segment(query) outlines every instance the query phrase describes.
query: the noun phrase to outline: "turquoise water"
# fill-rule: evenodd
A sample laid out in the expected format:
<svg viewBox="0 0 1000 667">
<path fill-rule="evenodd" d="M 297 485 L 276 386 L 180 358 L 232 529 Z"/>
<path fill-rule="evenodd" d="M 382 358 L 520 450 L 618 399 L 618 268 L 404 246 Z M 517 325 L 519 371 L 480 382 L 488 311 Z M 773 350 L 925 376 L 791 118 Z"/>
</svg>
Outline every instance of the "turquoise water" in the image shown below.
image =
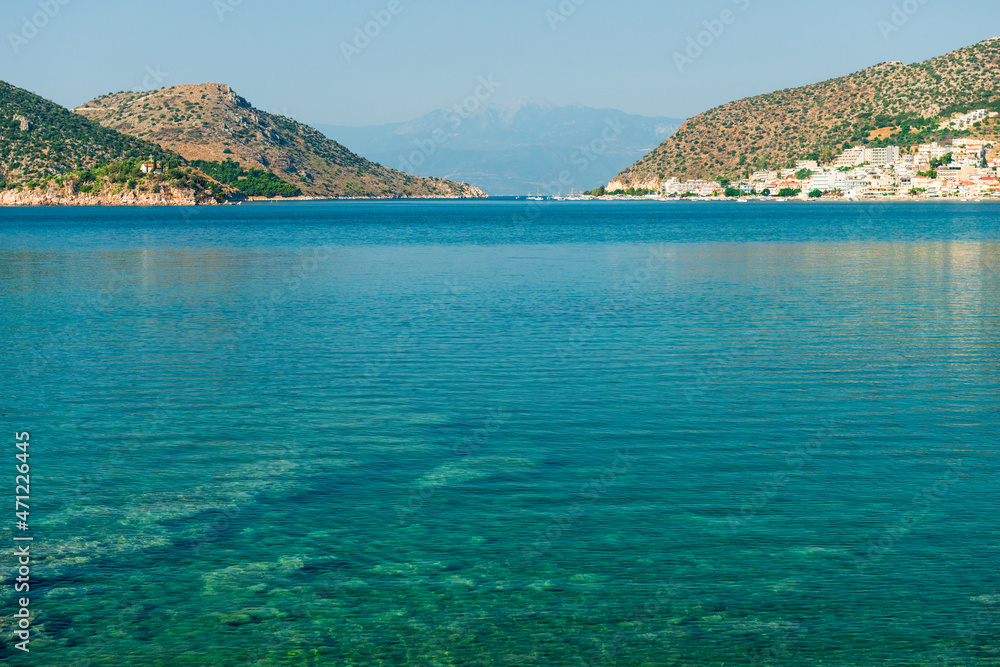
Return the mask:
<svg viewBox="0 0 1000 667">
<path fill-rule="evenodd" d="M 997 527 L 1000 348 L 1000 209 L 992 205 L 581 204 L 354 202 L 180 210 L 0 210 L 0 348 L 5 378 L 0 413 L 9 498 L 14 496 L 14 431 L 30 431 L 33 636 L 28 657 L 13 647 L 14 563 L 5 545 L 1 661 L 20 665 L 1000 665 L 1000 532 Z M 13 510 L 0 525 L 0 541 L 13 545 Z"/>
</svg>

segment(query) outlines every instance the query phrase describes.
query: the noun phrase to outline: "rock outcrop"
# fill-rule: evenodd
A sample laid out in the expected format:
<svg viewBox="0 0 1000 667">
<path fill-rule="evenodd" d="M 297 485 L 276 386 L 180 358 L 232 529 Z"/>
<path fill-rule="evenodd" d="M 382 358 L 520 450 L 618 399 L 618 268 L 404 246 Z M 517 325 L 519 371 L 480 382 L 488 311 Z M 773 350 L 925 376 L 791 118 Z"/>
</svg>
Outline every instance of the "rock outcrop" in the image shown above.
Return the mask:
<svg viewBox="0 0 1000 667">
<path fill-rule="evenodd" d="M 71 185 L 59 186 L 52 182 L 48 187 L 31 190 L 27 189 L 11 189 L 0 192 L 0 206 L 177 206 L 218 205 L 214 199 L 198 197 L 196 191 L 189 189 L 173 189 L 168 192 L 157 193 L 126 190 L 116 192 L 83 193 L 74 191 Z"/>
</svg>

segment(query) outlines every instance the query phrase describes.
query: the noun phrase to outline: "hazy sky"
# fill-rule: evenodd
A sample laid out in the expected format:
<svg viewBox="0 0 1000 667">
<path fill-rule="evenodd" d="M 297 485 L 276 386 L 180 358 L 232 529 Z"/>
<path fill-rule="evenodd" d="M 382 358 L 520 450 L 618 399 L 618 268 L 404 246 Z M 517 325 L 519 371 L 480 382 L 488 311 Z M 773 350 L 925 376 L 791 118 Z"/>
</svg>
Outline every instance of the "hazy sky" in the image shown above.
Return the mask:
<svg viewBox="0 0 1000 667">
<path fill-rule="evenodd" d="M 287 114 L 307 123 L 361 125 L 408 120 L 437 108 L 451 107 L 477 92 L 499 103 L 515 98 L 546 99 L 554 103 L 609 107 L 647 115 L 687 117 L 733 99 L 823 80 L 893 59 L 911 64 L 1000 34 L 1000 4 L 994 0 L 838 0 L 830 3 L 781 0 L 712 0 L 695 2 L 571 0 L 508 0 L 487 3 L 464 0 L 360 0 L 353 2 L 305 0 L 4 0 L 0 7 L 4 38 L 0 48 L 0 78 L 71 107 L 108 92 L 212 81 L 228 83 L 262 110 Z M 676 59 L 698 38 L 704 46 L 691 49 L 689 62 Z M 497 84 L 494 91 L 480 86 L 480 76 Z M 367 27 L 372 36 L 354 40 Z M 356 49 L 344 55 L 344 43 Z"/>
</svg>

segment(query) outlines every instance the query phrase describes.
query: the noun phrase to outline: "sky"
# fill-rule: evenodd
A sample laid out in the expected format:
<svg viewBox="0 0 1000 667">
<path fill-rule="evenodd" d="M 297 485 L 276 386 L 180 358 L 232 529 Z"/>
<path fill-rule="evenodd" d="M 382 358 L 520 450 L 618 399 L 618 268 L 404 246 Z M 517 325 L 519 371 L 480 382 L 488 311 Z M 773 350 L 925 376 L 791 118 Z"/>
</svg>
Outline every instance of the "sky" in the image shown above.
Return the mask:
<svg viewBox="0 0 1000 667">
<path fill-rule="evenodd" d="M 967 0 L 958 4 L 932 0 L 838 0 L 832 3 L 783 0 L 708 0 L 695 3 L 658 0 L 506 0 L 497 3 L 462 0 L 281 0 L 5 0 L 0 6 L 0 78 L 72 108 L 103 93 L 207 82 L 227 83 L 259 108 L 311 124 L 368 125 L 406 121 L 436 109 L 452 107 L 477 94 L 483 102 L 501 104 L 516 99 L 546 100 L 558 105 L 584 105 L 646 115 L 686 118 L 728 101 L 841 76 L 885 61 L 918 62 L 1000 34 L 1000 4 L 994 0 Z"/>
</svg>

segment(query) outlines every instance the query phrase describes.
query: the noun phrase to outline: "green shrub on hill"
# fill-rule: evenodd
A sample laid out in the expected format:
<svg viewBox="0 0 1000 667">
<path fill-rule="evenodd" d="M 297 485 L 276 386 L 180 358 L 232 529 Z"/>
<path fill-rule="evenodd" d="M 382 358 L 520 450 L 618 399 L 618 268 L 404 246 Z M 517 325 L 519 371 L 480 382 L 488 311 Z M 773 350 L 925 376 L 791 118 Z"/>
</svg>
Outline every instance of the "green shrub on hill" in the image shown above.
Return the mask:
<svg viewBox="0 0 1000 667">
<path fill-rule="evenodd" d="M 256 169 L 246 170 L 241 167 L 240 163 L 229 160 L 222 162 L 199 161 L 191 162 L 196 167 L 212 178 L 224 184 L 236 187 L 244 194 L 250 197 L 290 197 L 299 196 L 303 193 L 299 188 L 282 180 L 274 173 Z"/>
</svg>

